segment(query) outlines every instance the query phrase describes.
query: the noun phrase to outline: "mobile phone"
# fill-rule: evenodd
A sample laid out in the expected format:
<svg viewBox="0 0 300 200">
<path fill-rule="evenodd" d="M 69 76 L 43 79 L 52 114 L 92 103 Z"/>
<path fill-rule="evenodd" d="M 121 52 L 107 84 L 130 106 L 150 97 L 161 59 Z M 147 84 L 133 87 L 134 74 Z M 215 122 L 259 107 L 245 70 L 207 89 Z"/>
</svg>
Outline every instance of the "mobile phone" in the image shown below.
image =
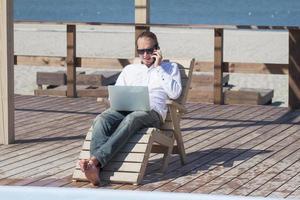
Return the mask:
<svg viewBox="0 0 300 200">
<path fill-rule="evenodd" d="M 157 44 L 154 46 L 155 50 L 159 50 L 160 48 L 158 44 Z M 153 56 L 153 60 L 152 64 L 154 64 L 156 60 L 155 56 L 154 58 Z"/>
</svg>

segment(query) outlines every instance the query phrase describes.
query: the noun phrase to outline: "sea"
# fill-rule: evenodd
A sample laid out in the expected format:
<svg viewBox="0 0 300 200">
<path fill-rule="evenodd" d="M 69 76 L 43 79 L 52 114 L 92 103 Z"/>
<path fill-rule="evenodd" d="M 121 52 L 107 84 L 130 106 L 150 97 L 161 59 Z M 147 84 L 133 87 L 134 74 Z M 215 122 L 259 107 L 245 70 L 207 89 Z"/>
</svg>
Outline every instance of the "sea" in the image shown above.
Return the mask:
<svg viewBox="0 0 300 200">
<path fill-rule="evenodd" d="M 300 0 L 150 0 L 150 24 L 185 24 L 238 25 L 277 26 L 300 26 Z M 30 21 L 73 22 L 89 22 L 112 23 L 134 23 L 134 0 L 14 0 L 14 21 Z"/>
</svg>

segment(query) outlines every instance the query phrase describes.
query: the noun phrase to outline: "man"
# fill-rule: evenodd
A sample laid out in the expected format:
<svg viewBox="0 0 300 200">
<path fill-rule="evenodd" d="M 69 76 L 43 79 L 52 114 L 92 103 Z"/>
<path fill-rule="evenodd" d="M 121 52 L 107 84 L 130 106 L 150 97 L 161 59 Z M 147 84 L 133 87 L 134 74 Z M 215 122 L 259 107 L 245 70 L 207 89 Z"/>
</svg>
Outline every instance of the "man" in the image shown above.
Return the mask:
<svg viewBox="0 0 300 200">
<path fill-rule="evenodd" d="M 80 165 L 81 169 L 85 174 L 87 178 L 93 185 L 100 185 L 100 171 L 128 140 L 131 135 L 143 128 L 150 127 L 155 127 L 159 128 L 166 116 L 167 110 L 166 101 L 168 98 L 175 99 L 179 97 L 182 89 L 179 69 L 175 63 L 162 62 L 162 54 L 159 47 L 156 35 L 151 32 L 143 32 L 136 41 L 137 49 L 141 63 L 128 65 L 123 70 L 117 80 L 116 85 L 143 86 L 148 86 L 151 111 L 142 111 L 126 112 L 109 109 L 97 116 L 93 123 L 93 128 L 91 144 L 91 155 L 90 159 L 81 160 Z"/>
</svg>

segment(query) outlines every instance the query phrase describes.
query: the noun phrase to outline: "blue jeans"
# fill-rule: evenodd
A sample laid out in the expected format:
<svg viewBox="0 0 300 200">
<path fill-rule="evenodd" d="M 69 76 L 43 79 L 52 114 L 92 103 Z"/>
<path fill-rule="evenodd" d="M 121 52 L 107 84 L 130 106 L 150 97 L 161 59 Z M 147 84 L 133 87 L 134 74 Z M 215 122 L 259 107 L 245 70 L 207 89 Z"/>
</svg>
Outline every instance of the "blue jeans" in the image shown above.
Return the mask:
<svg viewBox="0 0 300 200">
<path fill-rule="evenodd" d="M 93 123 L 93 127 L 91 145 L 90 144 L 91 156 L 97 157 L 95 158 L 100 162 L 100 167 L 104 167 L 119 150 L 126 144 L 130 137 L 132 135 L 143 128 L 150 127 L 154 127 L 159 128 L 162 122 L 161 116 L 157 112 L 153 110 L 147 112 L 143 111 L 126 112 L 122 111 L 117 111 L 112 109 L 108 109 L 96 117 Z"/>
</svg>

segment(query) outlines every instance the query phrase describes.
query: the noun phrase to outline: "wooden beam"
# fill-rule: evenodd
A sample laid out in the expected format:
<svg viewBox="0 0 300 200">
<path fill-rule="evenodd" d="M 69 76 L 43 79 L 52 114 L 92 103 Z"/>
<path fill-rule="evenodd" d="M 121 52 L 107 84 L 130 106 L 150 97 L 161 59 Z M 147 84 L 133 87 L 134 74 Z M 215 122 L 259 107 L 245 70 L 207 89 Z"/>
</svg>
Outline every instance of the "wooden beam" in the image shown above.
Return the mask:
<svg viewBox="0 0 300 200">
<path fill-rule="evenodd" d="M 66 57 L 54 56 L 48 56 L 30 55 L 14 55 L 14 64 L 17 65 L 21 65 L 40 66 L 60 66 L 64 67 L 66 63 Z"/>
<path fill-rule="evenodd" d="M 76 25 L 67 25 L 67 69 L 67 97 L 76 97 Z"/>
<path fill-rule="evenodd" d="M 249 25 L 251 26 L 243 25 L 224 25 L 220 24 L 216 25 L 210 24 L 212 25 L 206 24 L 154 24 L 150 24 L 149 22 L 148 26 L 153 27 L 184 28 L 193 28 L 214 29 L 214 28 L 221 29 L 233 29 L 238 30 L 236 29 L 251 30 L 300 30 L 300 26 L 259 26 Z M 94 25 L 92 26 L 99 25 L 120 26 L 125 27 L 123 26 L 131 27 L 137 25 L 134 23 L 121 23 L 99 22 L 79 22 L 73 21 L 72 24 L 77 25 Z M 63 25 L 70 24 L 70 22 L 60 21 L 51 22 L 45 21 L 40 21 L 18 20 L 14 20 L 15 25 L 16 24 L 28 24 L 59 25 Z"/>
<path fill-rule="evenodd" d="M 223 58 L 223 29 L 215 29 L 214 50 L 214 104 L 223 104 L 224 99 L 223 97 L 223 93 L 222 80 L 224 67 Z"/>
<path fill-rule="evenodd" d="M 300 55 L 300 30 L 289 30 L 289 107 L 292 109 L 300 109 Z"/>
<path fill-rule="evenodd" d="M 275 74 L 288 74 L 288 70 L 289 64 L 271 64 L 249 63 L 229 63 L 229 73 L 244 73 Z M 76 57 L 76 67 L 83 67 L 102 69 L 118 69 L 120 70 L 127 65 L 133 62 L 133 58 L 103 58 L 81 57 Z M 66 57 L 52 56 L 15 55 L 14 58 L 14 64 L 17 65 L 43 66 L 52 67 L 61 66 L 65 66 L 66 61 Z M 212 72 L 214 67 L 214 63 L 210 62 L 196 61 L 195 64 L 194 71 L 199 72 Z"/>
<path fill-rule="evenodd" d="M 150 0 L 135 0 L 135 23 L 138 24 L 149 24 L 150 20 Z"/>
<path fill-rule="evenodd" d="M 150 27 L 145 25 L 150 24 L 150 0 L 135 0 L 135 24 L 145 24 L 143 25 L 135 25 L 135 40 L 136 42 L 137 38 L 142 32 L 151 30 L 150 29 Z M 136 43 L 135 46 L 135 57 L 138 57 L 137 51 Z"/>
<path fill-rule="evenodd" d="M 229 63 L 229 72 L 232 73 L 251 73 L 251 74 L 255 73 L 264 74 L 288 74 L 288 64 L 271 64 L 263 63 L 265 64 L 257 63 Z"/>
<path fill-rule="evenodd" d="M 13 66 L 14 60 L 13 51 L 14 53 L 13 44 L 14 46 L 13 37 L 13 1 L 9 0 L 1 0 L 0 3 L 0 144 L 8 144 L 13 143 L 15 139 L 14 130 L 14 64 Z"/>
</svg>

